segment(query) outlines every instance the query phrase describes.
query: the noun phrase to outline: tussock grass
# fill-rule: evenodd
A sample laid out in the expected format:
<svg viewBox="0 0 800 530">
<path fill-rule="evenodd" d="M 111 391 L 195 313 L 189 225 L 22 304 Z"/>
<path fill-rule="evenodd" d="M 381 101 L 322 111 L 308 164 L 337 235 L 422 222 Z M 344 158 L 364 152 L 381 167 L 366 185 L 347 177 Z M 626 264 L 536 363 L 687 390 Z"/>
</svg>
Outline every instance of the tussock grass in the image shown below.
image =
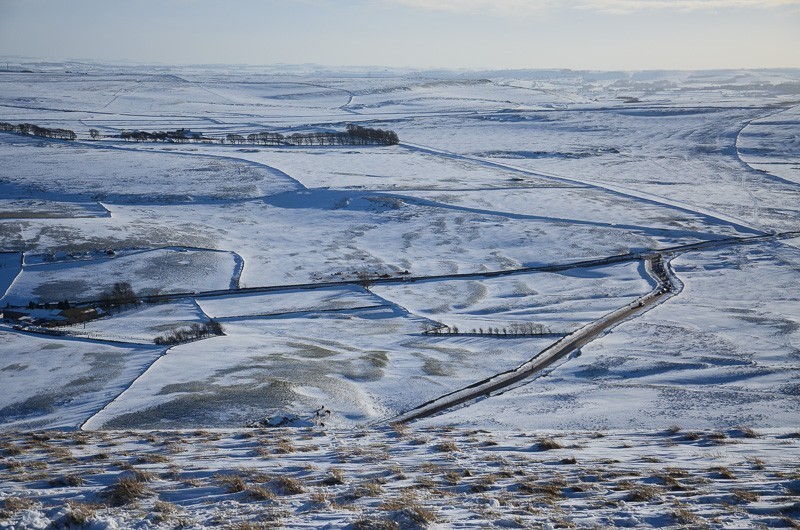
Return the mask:
<svg viewBox="0 0 800 530">
<path fill-rule="evenodd" d="M 706 521 L 701 517 L 687 510 L 686 508 L 679 506 L 670 512 L 671 517 L 679 524 L 686 527 L 695 528 L 703 528 L 707 527 Z"/>
<path fill-rule="evenodd" d="M 462 479 L 462 474 L 458 472 L 453 470 L 449 470 L 444 473 L 443 477 L 445 481 L 451 485 L 455 485 L 459 483 Z"/>
<path fill-rule="evenodd" d="M 341 469 L 335 468 L 331 468 L 328 470 L 328 474 L 322 481 L 323 484 L 328 486 L 339 485 L 344 484 L 344 473 Z"/>
<path fill-rule="evenodd" d="M 67 512 L 64 520 L 61 521 L 64 526 L 68 528 L 75 526 L 81 527 L 87 525 L 92 517 L 96 515 L 97 511 L 103 508 L 102 505 L 69 501 L 67 504 Z"/>
<path fill-rule="evenodd" d="M 248 499 L 256 501 L 261 501 L 274 500 L 276 496 L 273 492 L 266 488 L 261 486 L 250 486 L 246 491 Z"/>
<path fill-rule="evenodd" d="M 552 450 L 559 449 L 563 449 L 564 447 L 561 443 L 550 437 L 541 437 L 535 446 L 537 450 L 542 451 Z"/>
<path fill-rule="evenodd" d="M 451 440 L 446 440 L 441 442 L 434 447 L 435 450 L 439 452 L 459 452 L 462 450 Z"/>
<path fill-rule="evenodd" d="M 20 455 L 24 453 L 24 449 L 20 446 L 12 443 L 4 443 L 0 449 L 5 457 L 12 456 L 16 456 Z"/>
<path fill-rule="evenodd" d="M 289 454 L 293 453 L 297 451 L 296 447 L 287 439 L 281 439 L 277 444 L 275 448 L 275 453 L 280 454 Z"/>
<path fill-rule="evenodd" d="M 217 480 L 218 483 L 226 489 L 228 493 L 237 493 L 245 491 L 247 485 L 243 477 L 239 475 L 232 475 L 216 474 L 212 477 Z"/>
<path fill-rule="evenodd" d="M 275 494 L 285 496 L 298 495 L 304 493 L 305 489 L 300 481 L 293 477 L 282 475 L 277 477 L 276 477 L 269 481 L 269 485 Z"/>
<path fill-rule="evenodd" d="M 429 477 L 423 476 L 418 476 L 415 481 L 413 487 L 419 489 L 434 491 L 436 490 L 436 482 Z"/>
<path fill-rule="evenodd" d="M 741 489 L 734 489 L 730 492 L 735 503 L 743 504 L 757 502 L 759 499 L 759 495 L 755 492 L 749 490 Z"/>
<path fill-rule="evenodd" d="M 82 486 L 84 483 L 83 476 L 76 474 L 67 474 L 56 478 L 52 478 L 48 483 L 53 487 L 75 487 Z"/>
<path fill-rule="evenodd" d="M 398 523 L 400 528 L 409 528 L 420 527 L 424 528 L 438 520 L 438 518 L 434 512 L 420 504 L 415 494 L 409 490 L 404 490 L 402 495 L 389 499 L 380 505 L 379 509 L 386 512 L 390 512 L 391 516 L 391 520 Z"/>
<path fill-rule="evenodd" d="M 174 504 L 166 501 L 157 500 L 154 504 L 153 509 L 155 511 L 164 514 L 173 514 L 179 511 L 178 507 Z"/>
<path fill-rule="evenodd" d="M 351 496 L 356 499 L 365 497 L 378 498 L 382 496 L 384 492 L 382 485 L 380 483 L 372 481 L 365 481 L 354 487 L 351 493 Z"/>
<path fill-rule="evenodd" d="M 674 477 L 668 474 L 657 474 L 656 476 L 661 482 L 661 483 L 671 491 L 684 491 L 688 488 L 682 484 Z"/>
<path fill-rule="evenodd" d="M 104 492 L 104 496 L 112 506 L 124 506 L 137 502 L 151 493 L 147 486 L 134 475 L 125 475 L 118 478 L 116 483 L 108 487 Z"/>
<path fill-rule="evenodd" d="M 715 466 L 708 469 L 709 472 L 715 475 L 715 478 L 719 478 L 729 480 L 734 480 L 738 477 L 728 468 L 723 466 Z"/>
<path fill-rule="evenodd" d="M 354 521 L 350 527 L 354 530 L 400 530 L 399 523 L 386 517 L 372 516 L 362 516 Z"/>
<path fill-rule="evenodd" d="M 33 500 L 28 498 L 12 496 L 14 497 L 8 497 L 2 501 L 2 510 L 0 510 L 0 519 L 8 518 L 20 511 L 33 508 L 37 503 Z"/>
<path fill-rule="evenodd" d="M 170 458 L 164 455 L 153 453 L 148 453 L 137 456 L 134 462 L 138 464 L 151 464 L 166 463 L 170 462 Z"/>
<path fill-rule="evenodd" d="M 493 487 L 496 482 L 496 476 L 489 474 L 491 475 L 485 475 L 480 477 L 476 480 L 470 485 L 470 491 L 474 493 L 480 493 L 485 492 L 489 490 Z"/>
<path fill-rule="evenodd" d="M 399 422 L 394 422 L 390 424 L 391 428 L 398 437 L 403 437 L 407 436 L 410 430 L 409 426 L 405 423 Z"/>
<path fill-rule="evenodd" d="M 757 432 L 751 428 L 747 427 L 743 427 L 739 426 L 734 430 L 734 434 L 739 437 L 752 439 L 759 438 L 761 435 Z"/>
<path fill-rule="evenodd" d="M 636 485 L 631 489 L 626 497 L 626 501 L 631 502 L 650 502 L 659 498 L 659 491 L 657 487 L 646 485 Z"/>
<path fill-rule="evenodd" d="M 546 497 L 555 498 L 563 497 L 563 490 L 564 484 L 560 482 L 546 482 L 540 483 L 532 481 L 525 481 L 517 484 L 516 488 L 520 493 L 528 495 L 541 495 Z"/>
<path fill-rule="evenodd" d="M 270 530 L 276 527 L 274 522 L 266 523 L 268 522 L 245 521 L 241 521 L 225 526 L 226 530 Z"/>
</svg>

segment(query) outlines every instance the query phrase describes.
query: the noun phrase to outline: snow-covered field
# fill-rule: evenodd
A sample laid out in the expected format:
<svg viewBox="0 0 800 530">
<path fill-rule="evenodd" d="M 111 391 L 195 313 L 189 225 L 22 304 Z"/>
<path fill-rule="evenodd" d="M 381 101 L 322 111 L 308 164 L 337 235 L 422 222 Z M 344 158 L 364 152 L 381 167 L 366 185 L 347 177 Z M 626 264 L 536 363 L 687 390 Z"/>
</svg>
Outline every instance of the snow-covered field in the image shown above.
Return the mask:
<svg viewBox="0 0 800 530">
<path fill-rule="evenodd" d="M 798 516 L 796 431 L 800 425 L 800 143 L 800 70 L 612 73 L 558 71 L 447 73 L 285 70 L 232 67 L 159 68 L 30 63 L 31 73 L 0 72 L 0 121 L 72 129 L 79 137 L 71 142 L 0 132 L 0 347 L 0 431 L 6 431 L 0 470 L 0 527 L 66 525 L 72 512 L 89 526 L 242 524 L 392 528 L 390 523 L 453 526 L 788 526 Z M 232 133 L 342 131 L 348 123 L 397 131 L 401 145 L 340 147 L 270 146 L 212 142 L 162 143 L 121 141 L 119 132 L 189 129 L 216 140 Z M 473 383 L 514 368 L 599 321 L 603 331 L 541 372 L 423 419 L 406 434 L 385 427 L 392 418 L 446 394 L 468 395 Z M 19 319 L 29 306 L 100 299 L 121 281 L 141 296 L 164 294 L 105 313 L 98 319 L 48 331 Z M 139 509 L 89 508 L 81 503 L 106 502 L 105 487 L 134 468 L 152 473 Z M 154 338 L 215 322 L 224 332 L 177 345 L 154 345 Z M 235 431 L 266 420 L 310 428 Z M 81 428 L 91 433 L 36 436 L 17 431 Z M 303 492 L 285 496 L 276 481 L 304 480 Z M 536 442 L 547 434 L 568 448 L 542 453 Z M 61 310 L 38 307 L 31 318 Z M 140 429 L 171 429 L 150 436 Z"/>
<path fill-rule="evenodd" d="M 0 472 L 3 495 L 0 528 L 259 528 L 350 528 L 354 529 L 475 528 L 796 528 L 800 475 L 796 461 L 800 432 L 788 430 L 758 432 L 748 429 L 721 431 L 623 431 L 583 433 L 465 430 L 385 427 L 347 432 L 312 428 L 233 431 L 158 431 L 66 433 L 7 433 L 0 437 L 5 466 Z"/>
<path fill-rule="evenodd" d="M 122 253 L 118 256 L 107 256 L 91 259 L 72 259 L 61 261 L 27 263 L 6 293 L 0 300 L 2 304 L 23 305 L 32 300 L 49 301 L 67 299 L 72 301 L 97 300 L 112 283 L 123 281 L 131 283 L 143 294 L 202 291 L 227 288 L 235 284 L 236 260 L 230 253 L 201 250 L 166 248 Z"/>
</svg>

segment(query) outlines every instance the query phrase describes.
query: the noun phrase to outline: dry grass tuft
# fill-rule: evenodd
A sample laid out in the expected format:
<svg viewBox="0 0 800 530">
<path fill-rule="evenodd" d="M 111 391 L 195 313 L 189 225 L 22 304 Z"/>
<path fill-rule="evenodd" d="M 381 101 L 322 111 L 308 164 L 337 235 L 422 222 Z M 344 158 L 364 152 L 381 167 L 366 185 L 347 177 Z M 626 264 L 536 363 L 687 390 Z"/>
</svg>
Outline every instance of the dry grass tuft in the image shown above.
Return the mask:
<svg viewBox="0 0 800 530">
<path fill-rule="evenodd" d="M 245 491 L 247 485 L 244 479 L 238 475 L 230 475 L 216 474 L 213 476 L 219 484 L 226 488 L 229 493 L 237 493 Z"/>
<path fill-rule="evenodd" d="M 563 489 L 565 485 L 561 481 L 556 481 L 540 483 L 530 481 L 517 484 L 517 490 L 523 494 L 532 495 L 541 495 L 553 499 L 563 497 Z"/>
<path fill-rule="evenodd" d="M 383 494 L 383 488 L 378 482 L 370 481 L 365 481 L 354 488 L 352 492 L 352 497 L 357 499 L 365 497 L 378 498 Z"/>
<path fill-rule="evenodd" d="M 165 463 L 170 462 L 169 457 L 160 454 L 150 453 L 140 455 L 135 459 L 135 463 L 140 464 L 150 464 Z"/>
<path fill-rule="evenodd" d="M 539 451 L 553 450 L 558 449 L 563 449 L 564 447 L 561 443 L 550 437 L 543 437 L 538 440 L 536 447 Z"/>
<path fill-rule="evenodd" d="M 637 485 L 630 490 L 625 500 L 628 502 L 649 502 L 659 498 L 659 491 L 656 487 L 647 485 Z"/>
<path fill-rule="evenodd" d="M 70 501 L 66 504 L 68 508 L 65 519 L 60 522 L 67 528 L 74 526 L 82 527 L 87 524 L 91 518 L 95 515 L 98 510 L 103 508 L 101 505 L 84 503 Z"/>
<path fill-rule="evenodd" d="M 741 489 L 735 489 L 730 492 L 735 502 L 742 504 L 756 502 L 759 500 L 759 495 L 752 491 Z"/>
<path fill-rule="evenodd" d="M 2 504 L 3 508 L 0 512 L 0 519 L 7 518 L 23 510 L 30 509 L 36 505 L 36 503 L 33 499 L 18 497 L 7 497 Z"/>
<path fill-rule="evenodd" d="M 82 486 L 84 483 L 83 476 L 76 474 L 67 474 L 50 480 L 49 483 L 52 487 L 73 487 Z"/>
<path fill-rule="evenodd" d="M 153 510 L 163 514 L 173 514 L 178 512 L 178 508 L 175 504 L 164 501 L 158 500 L 154 503 Z"/>
<path fill-rule="evenodd" d="M 408 435 L 410 428 L 406 423 L 398 422 L 394 422 L 389 425 L 398 437 L 404 437 Z"/>
<path fill-rule="evenodd" d="M 339 485 L 344 484 L 344 474 L 342 470 L 337 468 L 330 468 L 328 471 L 328 475 L 322 481 L 323 484 L 328 486 Z"/>
<path fill-rule="evenodd" d="M 269 485 L 276 494 L 286 496 L 297 495 L 305 492 L 305 489 L 300 481 L 295 478 L 287 476 L 278 476 L 269 481 Z"/>
<path fill-rule="evenodd" d="M 740 437 L 753 439 L 755 438 L 759 438 L 761 435 L 757 432 L 751 428 L 747 427 L 738 427 L 735 431 L 736 435 Z"/>
<path fill-rule="evenodd" d="M 225 527 L 228 530 L 270 530 L 276 527 L 273 522 L 268 523 L 264 522 L 244 521 L 234 523 Z"/>
<path fill-rule="evenodd" d="M 6 456 L 16 456 L 20 455 L 24 452 L 22 447 L 11 443 L 5 443 L 2 447 L 3 454 Z"/>
<path fill-rule="evenodd" d="M 677 523 L 687 528 L 702 528 L 707 526 L 705 520 L 700 516 L 693 513 L 682 507 L 678 507 L 669 513 Z"/>
<path fill-rule="evenodd" d="M 728 468 L 723 466 L 716 466 L 708 469 L 709 472 L 715 474 L 715 478 L 719 478 L 729 480 L 734 480 L 738 477 Z"/>
<path fill-rule="evenodd" d="M 259 501 L 275 500 L 275 494 L 271 491 L 261 486 L 252 486 L 246 490 L 247 496 L 250 500 Z"/>
<path fill-rule="evenodd" d="M 385 517 L 367 516 L 362 516 L 353 522 L 351 526 L 353 530 L 400 530 L 400 526 L 399 523 L 390 519 Z"/>
<path fill-rule="evenodd" d="M 275 453 L 280 454 L 290 454 L 296 452 L 296 448 L 289 440 L 285 439 L 281 439 L 277 444 L 275 449 Z"/>
<path fill-rule="evenodd" d="M 109 487 L 104 491 L 104 495 L 108 501 L 112 506 L 123 506 L 134 503 L 152 492 L 146 487 L 145 483 L 137 479 L 135 475 L 126 475 L 120 477 L 117 482 Z"/>
<path fill-rule="evenodd" d="M 380 507 L 381 511 L 391 512 L 391 520 L 398 523 L 399 528 L 411 528 L 420 527 L 424 528 L 438 519 L 435 513 L 431 510 L 422 506 L 418 501 L 413 492 L 406 490 L 399 496 L 385 501 Z"/>
<path fill-rule="evenodd" d="M 436 451 L 441 452 L 461 452 L 460 448 L 451 440 L 447 440 L 438 444 L 434 447 Z"/>
<path fill-rule="evenodd" d="M 458 472 L 453 470 L 448 470 L 450 471 L 445 472 L 443 477 L 446 482 L 452 485 L 458 484 L 462 479 L 462 474 Z"/>
</svg>

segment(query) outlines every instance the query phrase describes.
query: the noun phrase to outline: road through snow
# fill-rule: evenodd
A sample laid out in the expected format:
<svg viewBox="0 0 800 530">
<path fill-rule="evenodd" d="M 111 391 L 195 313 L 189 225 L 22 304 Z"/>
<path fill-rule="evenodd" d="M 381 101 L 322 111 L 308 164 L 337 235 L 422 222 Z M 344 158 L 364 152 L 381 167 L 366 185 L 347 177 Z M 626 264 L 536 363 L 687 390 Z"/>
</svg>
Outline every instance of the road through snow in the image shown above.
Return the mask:
<svg viewBox="0 0 800 530">
<path fill-rule="evenodd" d="M 528 361 L 514 369 L 500 373 L 461 389 L 432 400 L 390 419 L 390 423 L 407 423 L 434 415 L 438 413 L 477 399 L 490 396 L 494 392 L 508 387 L 522 380 L 530 377 L 559 361 L 624 320 L 638 315 L 676 294 L 682 289 L 682 284 L 674 275 L 667 271 L 668 261 L 660 254 L 654 254 L 644 258 L 647 272 L 656 282 L 656 286 L 651 292 L 560 339 Z"/>
</svg>

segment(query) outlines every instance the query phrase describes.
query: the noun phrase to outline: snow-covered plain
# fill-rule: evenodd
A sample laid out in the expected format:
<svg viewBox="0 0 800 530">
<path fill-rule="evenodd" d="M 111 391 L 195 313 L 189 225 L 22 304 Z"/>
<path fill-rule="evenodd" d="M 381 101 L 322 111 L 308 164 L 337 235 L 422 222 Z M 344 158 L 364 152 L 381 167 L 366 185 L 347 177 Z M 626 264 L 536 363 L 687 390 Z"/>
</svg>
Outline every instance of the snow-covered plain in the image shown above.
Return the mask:
<svg viewBox="0 0 800 530">
<path fill-rule="evenodd" d="M 354 483 L 325 485 L 323 474 L 336 462 L 363 483 L 376 477 L 356 469 L 366 453 L 414 470 L 373 491 L 394 523 L 424 526 L 423 507 L 444 525 L 735 526 L 788 524 L 797 514 L 797 443 L 777 429 L 800 425 L 797 361 L 800 350 L 800 239 L 785 232 L 800 230 L 799 70 L 611 73 L 558 71 L 453 73 L 284 70 L 235 67 L 158 68 L 30 63 L 31 73 L 0 72 L 0 121 L 74 129 L 75 143 L 0 133 L 0 311 L 17 312 L 30 302 L 95 300 L 119 281 L 142 294 L 183 293 L 174 299 L 125 308 L 53 336 L 0 324 L 0 430 L 6 431 L 0 525 L 34 527 L 65 523 L 65 500 L 93 502 L 118 472 L 99 464 L 84 484 L 33 495 L 31 485 L 83 469 L 87 448 L 74 451 L 76 460 L 40 467 L 33 437 L 11 431 L 35 429 L 236 429 L 271 418 L 314 428 L 260 432 L 252 444 L 241 434 L 158 433 L 153 438 L 200 444 L 173 463 L 185 467 L 200 458 L 192 476 L 158 467 L 157 496 L 180 507 L 160 521 L 156 504 L 146 504 L 141 513 L 114 511 L 91 515 L 86 525 L 209 525 L 236 514 L 242 524 L 276 514 L 292 527 L 368 523 L 378 501 L 344 501 Z M 426 419 L 408 436 L 379 426 L 402 412 L 528 361 L 557 340 L 661 287 L 643 257 L 663 252 L 676 288 L 651 308 L 617 324 L 536 376 Z M 132 143 L 111 137 L 123 130 L 161 131 L 187 128 L 217 139 L 233 133 L 339 131 L 349 123 L 397 131 L 402 144 L 390 147 L 278 147 L 208 143 Z M 168 347 L 151 344 L 154 337 L 212 320 L 222 323 L 224 335 Z M 224 492 L 215 474 L 265 465 L 271 477 L 244 476 L 246 494 Z M 92 451 L 138 453 L 147 434 L 128 434 L 119 446 L 107 444 L 101 432 L 86 439 Z M 564 437 L 569 454 L 539 460 L 531 430 Z M 284 503 L 271 475 L 303 479 L 300 467 L 309 465 L 307 492 Z M 560 476 L 574 491 L 537 482 L 576 455 L 579 466 Z M 283 438 L 299 448 L 280 461 L 259 448 Z M 556 336 L 506 334 L 504 327 L 539 323 Z M 656 460 L 679 462 L 689 475 L 655 476 Z M 698 480 L 683 497 L 665 489 L 685 476 Z M 42 477 L 13 477 L 24 461 L 41 468 Z M 449 484 L 444 489 L 420 462 L 430 458 Z M 489 429 L 501 438 L 497 448 L 471 429 Z M 762 439 L 745 438 L 750 429 L 772 429 Z M 698 437 L 675 434 L 677 427 L 705 431 Z M 731 481 L 713 467 L 736 466 Z M 55 446 L 72 444 L 72 436 L 55 436 Z M 19 496 L 38 498 L 25 507 L 12 501 Z M 416 517 L 392 500 L 421 508 Z M 412 487 L 425 500 L 402 497 Z M 355 454 L 361 438 L 373 447 Z M 732 514 L 723 513 L 723 503 L 738 505 Z M 425 333 L 445 324 L 451 333 Z M 585 479 L 609 473 L 612 482 Z"/>
<path fill-rule="evenodd" d="M 502 434 L 478 430 L 381 428 L 348 432 L 307 428 L 234 431 L 197 430 L 183 431 L 4 433 L 0 436 L 5 465 L 0 474 L 4 500 L 0 528 L 232 528 L 543 528 L 794 528 L 800 484 L 796 462 L 800 433 L 793 431 L 630 431 L 569 433 L 516 431 Z"/>
</svg>

